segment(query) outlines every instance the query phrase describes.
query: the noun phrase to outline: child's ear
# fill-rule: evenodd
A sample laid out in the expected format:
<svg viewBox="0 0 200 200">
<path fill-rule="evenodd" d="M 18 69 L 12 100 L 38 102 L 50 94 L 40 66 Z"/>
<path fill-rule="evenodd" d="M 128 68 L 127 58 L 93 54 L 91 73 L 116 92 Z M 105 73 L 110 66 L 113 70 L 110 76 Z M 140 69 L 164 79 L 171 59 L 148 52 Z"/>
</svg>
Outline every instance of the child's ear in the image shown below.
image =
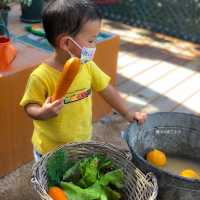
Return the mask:
<svg viewBox="0 0 200 200">
<path fill-rule="evenodd" d="M 64 36 L 62 35 L 58 37 L 57 40 L 57 47 L 58 47 L 63 50 L 66 51 L 68 51 L 70 48 L 70 41 L 69 36 L 64 35 L 66 36 Z"/>
</svg>

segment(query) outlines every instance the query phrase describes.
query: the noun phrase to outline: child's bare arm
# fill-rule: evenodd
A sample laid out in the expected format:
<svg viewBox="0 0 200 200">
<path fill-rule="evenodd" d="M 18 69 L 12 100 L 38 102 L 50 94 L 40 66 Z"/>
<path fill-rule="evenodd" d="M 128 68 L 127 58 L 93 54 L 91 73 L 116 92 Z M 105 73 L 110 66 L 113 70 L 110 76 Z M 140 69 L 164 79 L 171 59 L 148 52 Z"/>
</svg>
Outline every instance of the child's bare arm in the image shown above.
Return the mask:
<svg viewBox="0 0 200 200">
<path fill-rule="evenodd" d="M 44 120 L 57 116 L 59 112 L 63 106 L 64 105 L 63 100 L 63 98 L 53 102 L 52 103 L 50 98 L 49 96 L 41 107 L 39 104 L 34 103 L 28 104 L 25 106 L 25 110 L 28 115 L 32 118 L 36 120 Z"/>
<path fill-rule="evenodd" d="M 130 112 L 126 105 L 124 100 L 120 95 L 118 92 L 113 86 L 110 85 L 102 91 L 100 93 L 101 95 L 106 101 L 108 103 L 115 109 L 130 122 L 132 122 L 136 120 L 140 123 L 143 124 L 147 116 L 147 114 L 142 112 Z"/>
</svg>

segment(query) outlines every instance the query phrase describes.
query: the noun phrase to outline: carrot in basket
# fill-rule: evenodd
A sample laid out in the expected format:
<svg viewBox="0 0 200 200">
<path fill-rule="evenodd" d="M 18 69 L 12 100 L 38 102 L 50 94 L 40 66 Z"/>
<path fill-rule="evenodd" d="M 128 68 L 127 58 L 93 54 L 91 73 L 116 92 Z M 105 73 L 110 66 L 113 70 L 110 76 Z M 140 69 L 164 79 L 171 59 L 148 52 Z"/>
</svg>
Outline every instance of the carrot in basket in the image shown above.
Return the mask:
<svg viewBox="0 0 200 200">
<path fill-rule="evenodd" d="M 62 72 L 59 80 L 55 91 L 52 97 L 52 101 L 54 101 L 58 99 L 63 97 L 66 93 L 74 79 L 79 71 L 80 67 L 80 59 L 76 57 L 72 57 L 65 63 L 63 72 Z"/>
<path fill-rule="evenodd" d="M 67 196 L 66 195 L 63 190 L 58 187 L 54 186 L 52 187 L 50 187 L 49 191 L 48 189 L 48 194 L 51 198 L 52 197 L 53 200 L 68 200 Z"/>
</svg>

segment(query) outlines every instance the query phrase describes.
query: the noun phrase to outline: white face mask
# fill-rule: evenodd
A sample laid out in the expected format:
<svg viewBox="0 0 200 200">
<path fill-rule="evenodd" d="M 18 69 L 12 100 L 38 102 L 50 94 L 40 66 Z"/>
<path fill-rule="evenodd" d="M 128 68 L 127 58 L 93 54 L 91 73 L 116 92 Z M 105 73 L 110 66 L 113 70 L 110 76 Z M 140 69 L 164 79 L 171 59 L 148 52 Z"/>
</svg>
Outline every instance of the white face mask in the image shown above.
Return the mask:
<svg viewBox="0 0 200 200">
<path fill-rule="evenodd" d="M 94 54 L 95 56 L 96 49 L 95 47 L 93 48 L 82 47 L 75 41 L 71 38 L 70 39 L 77 47 L 78 45 L 78 47 L 81 51 L 81 55 L 80 60 L 81 58 L 81 63 L 85 63 L 89 61 L 93 60 Z M 69 51 L 70 55 L 73 57 L 75 56 Z"/>
</svg>

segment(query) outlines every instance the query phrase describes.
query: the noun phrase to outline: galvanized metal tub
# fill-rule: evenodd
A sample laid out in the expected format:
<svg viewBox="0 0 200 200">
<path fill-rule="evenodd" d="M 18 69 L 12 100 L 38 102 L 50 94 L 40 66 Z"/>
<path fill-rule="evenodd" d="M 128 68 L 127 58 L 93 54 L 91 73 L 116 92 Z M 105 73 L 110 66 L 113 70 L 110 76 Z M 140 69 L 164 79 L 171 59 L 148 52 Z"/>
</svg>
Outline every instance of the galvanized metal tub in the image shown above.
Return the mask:
<svg viewBox="0 0 200 200">
<path fill-rule="evenodd" d="M 124 137 L 127 142 L 132 154 L 132 159 L 135 165 L 145 173 L 152 172 L 156 175 L 158 179 L 159 191 L 158 200 L 200 200 L 200 180 L 192 180 L 181 177 L 157 168 L 148 163 L 144 158 L 147 152 L 152 149 L 156 148 L 161 149 L 169 155 L 192 159 L 200 162 L 200 117 L 194 115 L 181 113 L 163 112 L 158 113 L 150 114 L 143 127 L 135 123 L 130 125 L 125 132 Z"/>
</svg>

